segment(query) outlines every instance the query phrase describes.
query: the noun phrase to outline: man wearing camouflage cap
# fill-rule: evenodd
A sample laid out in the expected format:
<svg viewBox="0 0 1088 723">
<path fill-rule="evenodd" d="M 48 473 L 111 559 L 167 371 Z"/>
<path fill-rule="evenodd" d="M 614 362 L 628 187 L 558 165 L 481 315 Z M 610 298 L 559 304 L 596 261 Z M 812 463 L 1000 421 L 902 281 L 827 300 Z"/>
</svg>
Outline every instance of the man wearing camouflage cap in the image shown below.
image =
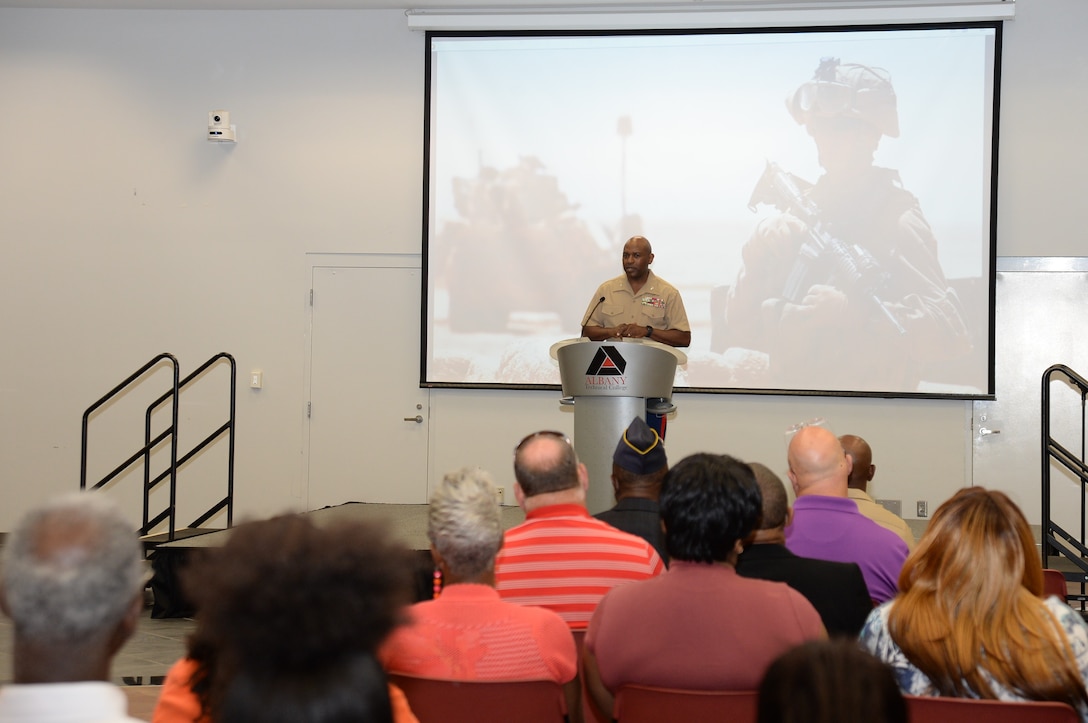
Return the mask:
<svg viewBox="0 0 1088 723">
<path fill-rule="evenodd" d="M 649 542 L 667 565 L 668 559 L 659 514 L 658 499 L 660 495 L 662 481 L 668 470 L 668 463 L 663 441 L 657 432 L 640 417 L 636 417 L 622 435 L 614 453 L 611 479 L 617 503 L 612 509 L 597 513 L 595 517 L 621 530 L 641 537 Z"/>
<path fill-rule="evenodd" d="M 958 297 L 948 285 L 938 259 L 936 240 L 915 196 L 903 188 L 898 171 L 874 165 L 874 155 L 883 137 L 898 138 L 900 131 L 896 95 L 887 70 L 823 57 L 812 78 L 798 87 L 786 100 L 787 111 L 814 141 L 823 175 L 813 184 L 768 163 L 768 171 L 753 193 L 751 205 L 772 204 L 783 212 L 763 218 L 742 250 L 743 265 L 726 299 L 725 319 L 730 345 L 767 354 L 770 376 L 791 388 L 872 391 L 916 391 L 925 364 L 963 356 L 971 347 Z"/>
</svg>

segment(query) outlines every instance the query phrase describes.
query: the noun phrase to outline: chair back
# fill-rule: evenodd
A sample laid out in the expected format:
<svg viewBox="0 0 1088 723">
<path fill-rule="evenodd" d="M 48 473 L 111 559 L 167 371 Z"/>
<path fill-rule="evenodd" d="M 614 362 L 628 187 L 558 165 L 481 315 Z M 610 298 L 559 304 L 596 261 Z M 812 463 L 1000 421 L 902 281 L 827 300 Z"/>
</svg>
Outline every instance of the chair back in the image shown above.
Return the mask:
<svg viewBox="0 0 1088 723">
<path fill-rule="evenodd" d="M 687 723 L 755 723 L 757 717 L 758 691 L 705 691 L 673 689 L 634 685 L 623 685 L 615 698 L 614 717 L 620 723 L 659 723 L 663 721 L 683 721 Z"/>
<path fill-rule="evenodd" d="M 1060 571 L 1055 569 L 1043 568 L 1044 596 L 1049 596 L 1053 595 L 1064 601 L 1067 599 L 1068 591 L 1067 583 L 1064 574 Z"/>
<path fill-rule="evenodd" d="M 906 695 L 909 719 L 913 723 L 1080 723 L 1079 715 L 1070 705 L 1058 702 L 1016 702 L 943 697 L 912 696 Z"/>
<path fill-rule="evenodd" d="M 421 723 L 479 723 L 483 721 L 517 721 L 521 723 L 564 723 L 566 719 L 566 704 L 562 685 L 553 681 L 459 681 L 425 678 L 391 672 L 387 678 L 405 693 L 412 711 Z"/>
<path fill-rule="evenodd" d="M 568 718 L 571 723 L 611 723 L 611 719 L 600 715 L 595 707 L 589 700 L 589 694 L 584 685 L 583 652 L 586 629 L 571 630 L 576 649 L 578 671 L 574 683 L 572 695 L 576 703 L 571 710 L 568 705 Z"/>
</svg>

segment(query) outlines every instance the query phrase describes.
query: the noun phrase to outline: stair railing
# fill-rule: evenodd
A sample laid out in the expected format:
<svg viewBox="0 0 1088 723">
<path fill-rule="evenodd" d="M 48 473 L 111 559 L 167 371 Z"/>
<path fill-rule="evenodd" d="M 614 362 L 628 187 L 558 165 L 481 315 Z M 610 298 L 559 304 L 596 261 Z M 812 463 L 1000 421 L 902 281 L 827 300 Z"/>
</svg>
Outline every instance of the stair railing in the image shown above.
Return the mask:
<svg viewBox="0 0 1088 723">
<path fill-rule="evenodd" d="M 1084 586 L 1088 581 L 1088 549 L 1085 545 L 1086 535 L 1086 486 L 1088 482 L 1088 468 L 1085 464 L 1086 451 L 1085 447 L 1086 401 L 1088 397 L 1088 380 L 1061 363 L 1047 368 L 1042 377 L 1041 404 L 1041 429 L 1042 451 L 1041 459 L 1042 527 L 1042 563 L 1044 568 L 1050 567 L 1051 558 L 1063 558 L 1077 568 L 1080 572 L 1064 572 L 1066 580 L 1080 584 L 1080 594 L 1067 594 L 1067 601 L 1079 601 L 1083 605 L 1088 599 Z M 1051 384 L 1057 376 L 1077 390 L 1080 396 L 1080 432 L 1081 448 L 1079 453 L 1069 450 L 1051 436 Z M 1080 481 L 1080 524 L 1079 537 L 1066 530 L 1051 518 L 1051 481 L 1052 461 L 1057 461 Z"/>
<path fill-rule="evenodd" d="M 179 387 L 179 363 L 174 355 L 167 353 L 163 353 L 154 357 L 91 405 L 83 414 L 82 421 L 80 488 L 85 490 L 88 486 L 88 465 L 89 419 L 93 412 L 112 400 L 139 380 L 143 375 L 163 361 L 168 361 L 172 367 L 173 383 L 169 394 L 176 400 Z M 171 470 L 176 470 L 176 438 L 173 433 L 177 426 L 177 403 L 173 405 L 171 426 L 153 440 L 144 440 L 146 444 L 98 481 L 91 485 L 91 489 L 100 489 L 138 461 L 145 460 L 145 470 L 153 448 L 169 437 L 171 441 Z"/>
<path fill-rule="evenodd" d="M 234 433 L 236 413 L 236 362 L 230 354 L 223 352 L 213 356 L 183 379 L 180 379 L 178 360 L 172 354 L 164 353 L 156 356 L 88 408 L 83 416 L 80 489 L 87 489 L 88 443 L 89 419 L 92 413 L 140 380 L 143 375 L 166 359 L 172 365 L 173 379 L 170 389 L 150 404 L 145 411 L 145 429 L 144 444 L 117 467 L 91 486 L 92 490 L 101 488 L 139 461 L 143 462 L 142 502 L 143 506 L 142 523 L 139 533 L 143 536 L 165 521 L 169 527 L 165 541 L 175 541 L 177 532 L 176 514 L 177 506 L 177 473 L 180 468 L 223 435 L 228 435 L 227 486 L 226 494 L 192 522 L 189 527 L 196 528 L 225 508 L 227 527 L 233 523 L 234 457 Z M 230 393 L 229 416 L 227 420 L 179 458 L 178 453 L 179 392 L 196 380 L 208 369 L 221 360 L 227 360 L 230 370 Z M 150 510 L 150 494 L 160 483 L 168 479 L 169 483 L 167 507 L 152 518 Z M 170 445 L 170 462 L 167 469 L 151 477 L 151 455 L 167 439 Z M 171 424 L 156 435 L 152 431 L 152 418 L 156 410 L 169 400 Z"/>
<path fill-rule="evenodd" d="M 140 534 L 145 535 L 166 519 L 168 523 L 167 542 L 176 539 L 176 471 L 223 435 L 228 434 L 227 490 L 225 496 L 214 503 L 210 508 L 188 524 L 188 528 L 197 528 L 216 514 L 226 508 L 226 527 L 231 527 L 233 522 L 234 454 L 234 432 L 236 408 L 236 362 L 230 354 L 222 352 L 213 356 L 179 382 L 178 393 L 197 379 L 208 369 L 221 360 L 227 360 L 230 368 L 229 384 L 230 390 L 229 416 L 227 421 L 206 436 L 180 458 L 173 455 L 170 468 L 151 479 L 149 465 L 144 465 L 145 477 L 143 495 L 143 514 L 144 526 Z M 150 496 L 155 487 L 168 477 L 170 481 L 168 506 L 154 517 L 149 519 Z M 145 447 L 153 441 L 151 427 L 153 414 L 161 405 L 175 397 L 175 393 L 169 390 L 148 406 L 145 415 Z M 172 426 L 177 430 L 176 418 Z"/>
</svg>

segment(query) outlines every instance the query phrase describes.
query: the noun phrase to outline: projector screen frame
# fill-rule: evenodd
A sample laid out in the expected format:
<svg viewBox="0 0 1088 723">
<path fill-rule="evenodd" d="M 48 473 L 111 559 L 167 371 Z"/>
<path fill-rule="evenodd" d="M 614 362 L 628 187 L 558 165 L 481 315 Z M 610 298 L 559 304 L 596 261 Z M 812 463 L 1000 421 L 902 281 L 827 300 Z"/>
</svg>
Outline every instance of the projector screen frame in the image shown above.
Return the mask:
<svg viewBox="0 0 1088 723">
<path fill-rule="evenodd" d="M 973 327 L 975 354 L 985 353 L 985 388 L 980 384 L 967 388 L 908 390 L 885 389 L 799 388 L 764 386 L 679 384 L 674 391 L 692 393 L 891 398 L 992 399 L 994 394 L 994 316 L 996 285 L 996 212 L 1000 107 L 1002 23 L 998 21 L 945 22 L 886 25 L 839 25 L 795 27 L 608 30 L 508 31 L 428 31 L 426 35 L 423 211 L 424 215 L 420 375 L 420 386 L 424 388 L 511 389 L 560 390 L 559 383 L 545 383 L 464 379 L 458 380 L 440 379 L 431 370 L 432 355 L 435 349 L 433 324 L 436 297 L 434 279 L 438 264 L 432 254 L 437 226 L 433 220 L 435 190 L 432 186 L 433 97 L 432 43 L 451 38 L 471 39 L 508 38 L 595 38 L 722 35 L 737 36 L 799 35 L 851 33 L 879 33 L 899 31 L 946 31 L 984 29 L 992 32 L 992 54 L 988 71 L 991 78 L 989 105 L 987 162 L 989 169 L 988 185 L 982 188 L 987 239 L 980 249 L 982 273 L 973 279 L 973 293 L 985 293 L 984 307 L 976 309 Z M 621 272 L 617 252 L 610 268 L 596 278 L 600 283 Z M 574 307 L 584 308 L 591 294 L 580 289 L 568 292 L 577 297 Z M 654 251 L 662 262 L 671 254 L 669 243 L 663 238 Z M 844 62 L 864 59 L 844 56 Z M 684 292 L 683 284 L 675 283 Z"/>
</svg>

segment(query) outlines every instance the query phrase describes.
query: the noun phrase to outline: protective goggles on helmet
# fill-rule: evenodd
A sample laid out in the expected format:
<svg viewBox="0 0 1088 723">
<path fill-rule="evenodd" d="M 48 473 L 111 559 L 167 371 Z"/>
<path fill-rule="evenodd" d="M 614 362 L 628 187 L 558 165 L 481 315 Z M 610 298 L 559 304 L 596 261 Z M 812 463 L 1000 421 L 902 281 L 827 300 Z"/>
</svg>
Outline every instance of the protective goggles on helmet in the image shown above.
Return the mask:
<svg viewBox="0 0 1088 723">
<path fill-rule="evenodd" d="M 818 116 L 827 117 L 843 116 L 856 118 L 873 124 L 887 135 L 894 137 L 898 135 L 898 126 L 895 115 L 895 95 L 890 86 L 858 87 L 838 81 L 811 80 L 800 86 L 790 99 L 790 111 L 796 121 L 803 124 Z"/>
<path fill-rule="evenodd" d="M 888 103 L 888 91 L 884 89 L 870 88 L 855 88 L 843 83 L 822 81 L 813 81 L 803 85 L 799 90 L 796 99 L 799 111 L 807 115 L 838 115 L 856 111 L 863 115 L 881 105 Z"/>
</svg>

